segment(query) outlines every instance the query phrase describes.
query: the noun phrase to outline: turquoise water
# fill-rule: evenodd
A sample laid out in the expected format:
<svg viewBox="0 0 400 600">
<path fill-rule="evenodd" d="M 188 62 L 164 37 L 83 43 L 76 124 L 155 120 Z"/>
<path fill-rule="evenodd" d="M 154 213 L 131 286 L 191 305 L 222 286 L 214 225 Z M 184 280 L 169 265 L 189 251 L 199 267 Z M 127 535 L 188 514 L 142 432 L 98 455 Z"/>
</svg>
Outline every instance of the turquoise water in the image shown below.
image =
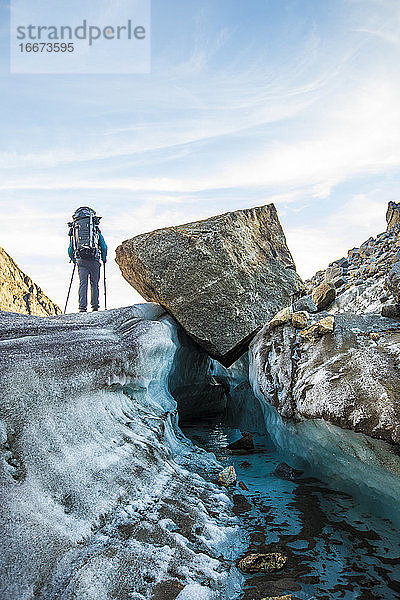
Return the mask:
<svg viewBox="0 0 400 600">
<path fill-rule="evenodd" d="M 283 569 L 273 574 L 247 576 L 241 600 L 260 600 L 268 596 L 278 596 L 293 593 L 293 599 L 306 600 L 394 600 L 400 598 L 400 533 L 389 520 L 370 513 L 348 494 L 332 490 L 323 482 L 314 478 L 307 468 L 297 481 L 287 481 L 273 474 L 277 465 L 284 460 L 297 468 L 304 468 L 295 457 L 281 457 L 268 436 L 254 436 L 255 451 L 247 454 L 233 455 L 226 449 L 227 445 L 241 437 L 240 430 L 213 423 L 184 427 L 184 432 L 194 443 L 213 453 L 224 466 L 234 465 L 238 479 L 249 489 L 245 492 L 238 486 L 231 490 L 235 510 L 249 536 L 249 552 L 282 552 L 289 558 Z"/>
</svg>

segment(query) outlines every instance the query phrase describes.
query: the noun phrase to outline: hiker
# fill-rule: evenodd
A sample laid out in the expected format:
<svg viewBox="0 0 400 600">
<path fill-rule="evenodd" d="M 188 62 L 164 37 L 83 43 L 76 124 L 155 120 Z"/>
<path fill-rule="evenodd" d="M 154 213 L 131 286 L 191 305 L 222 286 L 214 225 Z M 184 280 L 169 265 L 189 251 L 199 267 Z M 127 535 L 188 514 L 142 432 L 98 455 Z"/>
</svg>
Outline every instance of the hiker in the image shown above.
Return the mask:
<svg viewBox="0 0 400 600">
<path fill-rule="evenodd" d="M 103 237 L 98 226 L 101 218 L 96 216 L 96 212 L 92 209 L 88 207 L 79 207 L 73 215 L 73 222 L 69 223 L 70 229 L 69 233 L 70 237 L 70 242 L 68 250 L 68 254 L 72 262 L 78 266 L 79 280 L 79 312 L 87 312 L 87 302 L 88 280 L 90 276 L 91 292 L 91 305 L 93 311 L 99 311 L 99 290 L 100 268 L 100 257 L 105 265 L 107 254 L 107 247 Z"/>
</svg>

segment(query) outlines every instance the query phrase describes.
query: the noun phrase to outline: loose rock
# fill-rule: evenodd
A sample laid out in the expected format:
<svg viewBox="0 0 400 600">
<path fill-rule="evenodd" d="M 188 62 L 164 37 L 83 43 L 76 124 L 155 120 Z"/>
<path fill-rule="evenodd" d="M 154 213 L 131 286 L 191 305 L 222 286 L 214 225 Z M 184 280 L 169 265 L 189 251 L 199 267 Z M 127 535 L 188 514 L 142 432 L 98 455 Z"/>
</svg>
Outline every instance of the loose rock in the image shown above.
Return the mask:
<svg viewBox="0 0 400 600">
<path fill-rule="evenodd" d="M 286 323 L 290 321 L 292 314 L 291 308 L 290 307 L 286 307 L 280 311 L 269 321 L 268 325 L 268 329 L 273 329 L 273 328 Z"/>
<path fill-rule="evenodd" d="M 347 269 L 349 265 L 349 262 L 347 258 L 344 257 L 340 259 L 336 261 L 335 261 L 337 265 L 341 266 L 343 269 Z"/>
<path fill-rule="evenodd" d="M 250 554 L 239 561 L 238 565 L 241 570 L 247 573 L 272 572 L 281 569 L 287 561 L 287 557 L 280 553 L 269 553 L 263 554 L 259 553 L 257 554 Z"/>
<path fill-rule="evenodd" d="M 345 276 L 341 276 L 333 280 L 333 284 L 337 291 L 339 287 L 341 287 L 348 284 L 349 282 L 348 278 L 344 277 Z"/>
<path fill-rule="evenodd" d="M 299 478 L 303 473 L 303 471 L 294 468 L 284 462 L 281 462 L 274 471 L 274 473 L 276 476 L 286 480 L 290 480 L 293 481 Z"/>
<path fill-rule="evenodd" d="M 386 317 L 395 319 L 399 319 L 400 317 L 400 304 L 391 304 L 387 305 L 384 305 L 381 310 L 382 317 Z"/>
<path fill-rule="evenodd" d="M 229 466 L 226 468 L 219 474 L 218 479 L 218 483 L 226 487 L 234 486 L 235 485 L 237 480 L 237 476 L 235 470 L 233 466 Z"/>
<path fill-rule="evenodd" d="M 309 313 L 313 313 L 317 312 L 317 308 L 312 299 L 311 295 L 306 295 L 308 296 L 304 296 L 294 303 L 294 311 L 298 312 L 302 312 L 305 311 Z"/>
<path fill-rule="evenodd" d="M 343 268 L 339 266 L 335 265 L 327 268 L 325 272 L 325 282 L 329 283 L 333 283 L 335 279 L 336 279 L 343 276 Z"/>
<path fill-rule="evenodd" d="M 227 448 L 232 451 L 245 451 L 252 450 L 254 449 L 253 434 L 249 433 L 244 433 L 242 437 L 238 440 L 228 445 Z"/>
<path fill-rule="evenodd" d="M 327 333 L 333 332 L 334 328 L 335 320 L 333 316 L 329 315 L 318 322 L 310 326 L 310 327 L 299 332 L 300 336 L 309 340 L 312 341 L 321 337 Z"/>
<path fill-rule="evenodd" d="M 324 310 L 324 309 L 329 307 L 335 299 L 336 295 L 335 287 L 329 283 L 322 283 L 313 290 L 312 295 L 312 299 L 317 308 L 318 311 Z"/>
<path fill-rule="evenodd" d="M 248 487 L 246 485 L 243 481 L 239 481 L 238 484 L 238 485 L 241 489 L 245 491 L 249 491 Z"/>
<path fill-rule="evenodd" d="M 305 311 L 300 311 L 302 312 L 297 312 L 293 313 L 292 318 L 292 325 L 297 329 L 303 329 L 307 327 L 308 325 L 309 320 L 308 313 Z"/>
<path fill-rule="evenodd" d="M 289 595 L 281 596 L 268 597 L 261 599 L 264 600 L 292 600 L 293 598 L 293 597 L 290 593 Z"/>
</svg>

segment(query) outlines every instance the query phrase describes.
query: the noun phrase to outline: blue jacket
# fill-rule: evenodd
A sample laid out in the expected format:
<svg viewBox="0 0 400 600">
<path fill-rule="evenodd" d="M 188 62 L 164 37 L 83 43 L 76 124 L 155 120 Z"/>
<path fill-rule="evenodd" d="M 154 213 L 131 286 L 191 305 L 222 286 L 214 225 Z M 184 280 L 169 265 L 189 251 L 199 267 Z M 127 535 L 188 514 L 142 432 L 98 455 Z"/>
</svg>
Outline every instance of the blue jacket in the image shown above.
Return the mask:
<svg viewBox="0 0 400 600">
<path fill-rule="evenodd" d="M 103 237 L 100 231 L 99 232 L 99 246 L 101 255 L 101 259 L 104 263 L 106 262 L 107 254 L 107 246 Z M 74 255 L 73 248 L 73 244 L 72 237 L 71 239 L 68 250 L 68 254 L 72 262 L 75 263 L 76 261 Z"/>
</svg>

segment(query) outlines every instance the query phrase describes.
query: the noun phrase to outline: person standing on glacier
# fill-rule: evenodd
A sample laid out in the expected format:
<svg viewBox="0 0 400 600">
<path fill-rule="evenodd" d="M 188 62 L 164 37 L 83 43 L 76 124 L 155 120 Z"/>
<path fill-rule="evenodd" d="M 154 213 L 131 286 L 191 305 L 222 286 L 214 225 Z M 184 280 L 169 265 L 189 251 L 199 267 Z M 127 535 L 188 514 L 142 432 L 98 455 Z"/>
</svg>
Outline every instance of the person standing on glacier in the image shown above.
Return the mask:
<svg viewBox="0 0 400 600">
<path fill-rule="evenodd" d="M 79 312 L 87 312 L 87 305 L 88 281 L 90 277 L 91 291 L 91 305 L 93 311 L 99 311 L 99 290 L 100 268 L 100 258 L 105 266 L 107 255 L 107 246 L 99 228 L 99 224 L 101 217 L 97 217 L 95 211 L 88 207 L 79 207 L 73 215 L 73 221 L 68 224 L 70 228 L 69 234 L 70 238 L 70 242 L 68 250 L 68 254 L 72 262 L 78 266 L 79 280 Z"/>
</svg>

